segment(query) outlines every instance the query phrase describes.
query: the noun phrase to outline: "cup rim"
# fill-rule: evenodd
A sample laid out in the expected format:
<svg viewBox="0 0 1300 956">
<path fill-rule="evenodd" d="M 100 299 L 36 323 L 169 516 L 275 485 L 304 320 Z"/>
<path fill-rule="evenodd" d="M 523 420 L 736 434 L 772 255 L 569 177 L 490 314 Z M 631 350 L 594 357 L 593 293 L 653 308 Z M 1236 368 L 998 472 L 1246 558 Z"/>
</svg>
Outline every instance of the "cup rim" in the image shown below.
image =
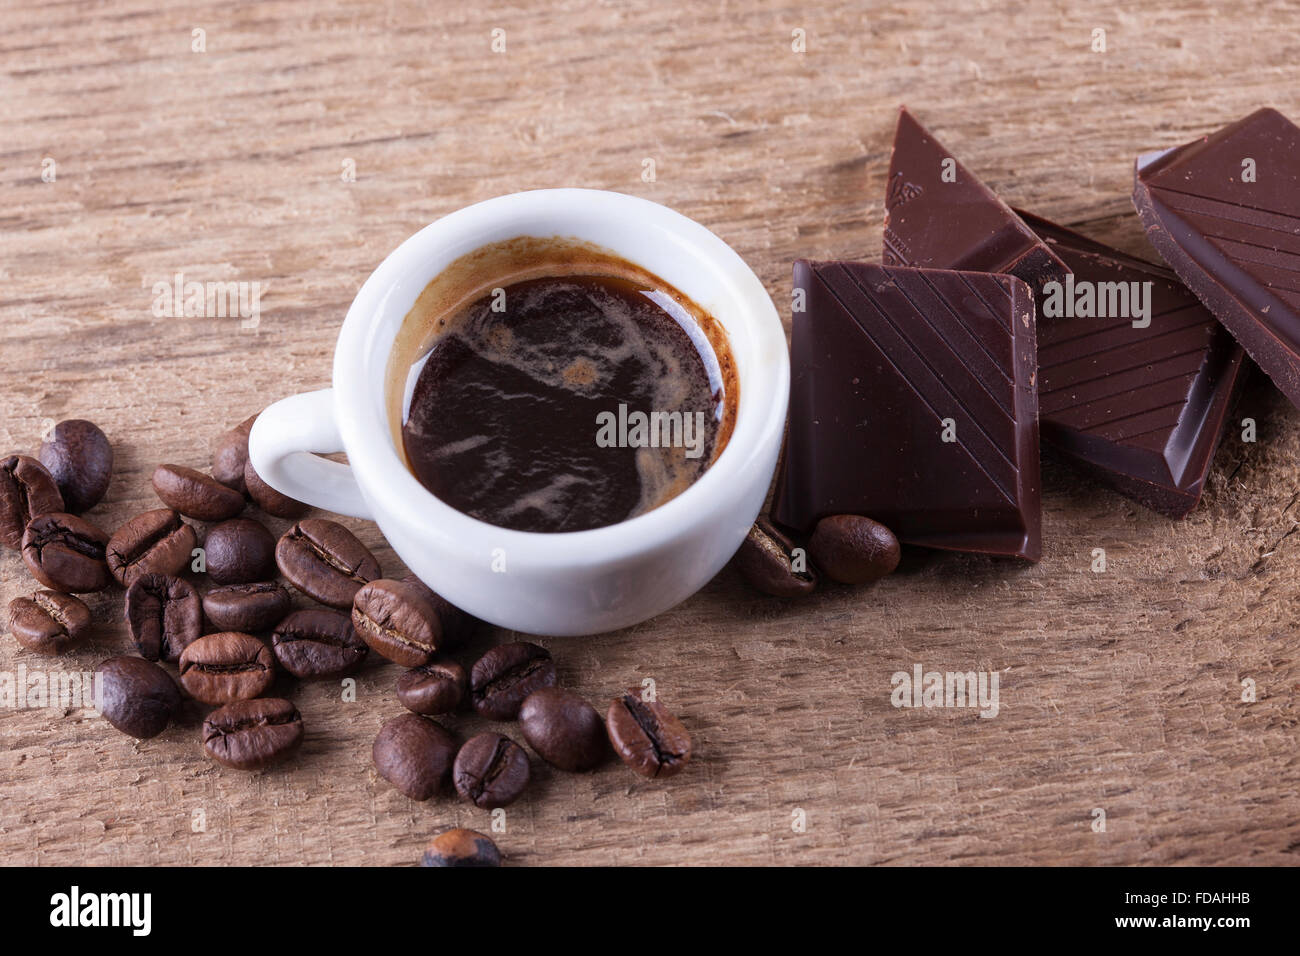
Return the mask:
<svg viewBox="0 0 1300 956">
<path fill-rule="evenodd" d="M 684 530 L 724 510 L 722 506 L 747 473 L 760 466 L 765 450 L 783 435 L 789 387 L 789 359 L 784 330 L 774 304 L 758 277 L 731 247 L 703 225 L 661 204 L 626 194 L 594 189 L 566 188 L 525 191 L 498 196 L 455 211 L 422 228 L 390 253 L 363 284 L 349 309 L 337 340 L 333 369 L 335 415 L 342 442 L 358 484 L 377 521 L 385 513 L 397 515 L 420 537 L 472 560 L 487 560 L 494 549 L 504 549 L 510 568 L 541 566 L 580 567 L 606 563 L 670 545 Z M 574 532 L 530 532 L 499 527 L 456 510 L 424 487 L 402 462 L 392 438 L 384 393 L 388 361 L 401 323 L 415 301 L 396 302 L 393 295 L 402 279 L 428 275 L 408 286 L 417 292 L 459 255 L 465 239 L 548 214 L 556 217 L 554 236 L 589 240 L 575 224 L 579 218 L 620 216 L 639 224 L 638 243 L 669 242 L 708 271 L 728 308 L 713 316 L 728 334 L 737 367 L 740 393 L 733 430 L 726 446 L 705 472 L 676 497 L 645 513 L 611 525 Z M 733 327 L 746 329 L 746 360 L 738 355 Z M 609 247 L 613 253 L 641 265 L 634 250 Z M 521 225 L 518 235 L 537 235 Z M 375 508 L 377 494 L 387 500 Z"/>
</svg>

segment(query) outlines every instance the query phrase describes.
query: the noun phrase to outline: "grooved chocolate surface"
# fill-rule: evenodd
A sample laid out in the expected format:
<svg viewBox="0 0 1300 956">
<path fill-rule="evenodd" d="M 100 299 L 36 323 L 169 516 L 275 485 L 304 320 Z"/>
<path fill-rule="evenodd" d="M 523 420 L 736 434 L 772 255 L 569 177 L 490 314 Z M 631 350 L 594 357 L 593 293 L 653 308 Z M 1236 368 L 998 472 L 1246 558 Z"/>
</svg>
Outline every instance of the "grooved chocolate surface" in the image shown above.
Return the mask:
<svg viewBox="0 0 1300 956">
<path fill-rule="evenodd" d="M 900 108 L 886 192 L 886 214 L 882 257 L 885 264 L 1011 274 L 1033 285 L 1054 278 L 1062 278 L 1068 269 L 1041 239 L 999 198 L 957 160 L 904 108 Z"/>
<path fill-rule="evenodd" d="M 1069 267 L 1076 283 L 1150 283 L 1150 325 L 1136 328 L 1132 316 L 1096 318 L 1037 315 L 1041 437 L 1113 487 L 1150 508 L 1180 519 L 1196 506 L 1234 398 L 1243 379 L 1244 352 L 1199 300 L 1167 269 L 1116 250 L 1042 218 L 1017 209 L 1018 213 Z"/>
<path fill-rule="evenodd" d="M 1136 160 L 1133 199 L 1151 243 L 1294 404 L 1300 405 L 1300 129 L 1275 110 L 1264 108 L 1204 138 L 1167 151 L 1144 154 Z"/>
<path fill-rule="evenodd" d="M 1032 293 L 1022 281 L 1010 276 L 886 267 L 873 264 L 798 260 L 794 268 L 794 288 L 806 290 L 806 310 L 794 314 L 792 354 L 793 371 L 788 444 L 774 514 L 779 523 L 806 531 L 823 515 L 862 513 L 886 524 L 903 542 L 943 549 L 1009 555 L 1036 560 L 1040 554 L 1038 425 L 1034 388 L 1035 342 Z M 951 420 L 956 440 L 944 441 L 945 420 Z"/>
</svg>

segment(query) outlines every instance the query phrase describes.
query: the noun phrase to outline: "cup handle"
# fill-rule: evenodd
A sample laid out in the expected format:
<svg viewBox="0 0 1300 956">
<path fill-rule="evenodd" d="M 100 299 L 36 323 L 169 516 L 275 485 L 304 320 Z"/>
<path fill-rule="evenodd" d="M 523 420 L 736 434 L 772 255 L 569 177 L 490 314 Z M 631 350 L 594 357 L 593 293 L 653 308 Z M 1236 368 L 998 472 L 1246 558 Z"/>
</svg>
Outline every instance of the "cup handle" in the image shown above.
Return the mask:
<svg viewBox="0 0 1300 956">
<path fill-rule="evenodd" d="M 276 490 L 299 501 L 335 513 L 367 519 L 371 516 L 352 471 L 347 465 L 317 456 L 342 451 L 342 443 L 334 413 L 333 388 L 294 395 L 272 404 L 259 415 L 250 433 L 249 454 L 256 473 Z"/>
</svg>

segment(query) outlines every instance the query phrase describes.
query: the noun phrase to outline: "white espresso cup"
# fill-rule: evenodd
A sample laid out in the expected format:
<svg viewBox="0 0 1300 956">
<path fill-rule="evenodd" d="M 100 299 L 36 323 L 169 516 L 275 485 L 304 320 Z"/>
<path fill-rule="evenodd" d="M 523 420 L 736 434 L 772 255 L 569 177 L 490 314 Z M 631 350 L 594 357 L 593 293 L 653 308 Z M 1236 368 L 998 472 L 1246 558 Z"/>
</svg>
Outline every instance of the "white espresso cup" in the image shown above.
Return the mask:
<svg viewBox="0 0 1300 956">
<path fill-rule="evenodd" d="M 393 251 L 365 282 L 348 311 L 335 349 L 332 388 L 296 395 L 273 404 L 261 414 L 251 432 L 248 452 L 258 475 L 281 493 L 327 511 L 374 520 L 407 567 L 448 601 L 493 625 L 535 634 L 574 635 L 604 632 L 639 623 L 681 602 L 705 585 L 735 553 L 765 500 L 782 440 L 789 388 L 789 355 L 780 318 L 759 279 L 729 246 L 703 226 L 663 206 L 625 194 L 585 189 L 548 189 L 505 195 L 459 210 L 425 227 Z M 400 330 L 422 291 L 450 264 L 479 249 L 521 236 L 572 239 L 600 248 L 661 278 L 709 313 L 726 333 L 739 384 L 733 429 L 721 453 L 694 483 L 660 506 L 614 525 L 576 532 L 538 533 L 499 528 L 456 510 L 429 492 L 405 465 L 393 434 L 386 391 L 390 358 Z M 318 456 L 343 451 L 347 465 Z"/>
</svg>

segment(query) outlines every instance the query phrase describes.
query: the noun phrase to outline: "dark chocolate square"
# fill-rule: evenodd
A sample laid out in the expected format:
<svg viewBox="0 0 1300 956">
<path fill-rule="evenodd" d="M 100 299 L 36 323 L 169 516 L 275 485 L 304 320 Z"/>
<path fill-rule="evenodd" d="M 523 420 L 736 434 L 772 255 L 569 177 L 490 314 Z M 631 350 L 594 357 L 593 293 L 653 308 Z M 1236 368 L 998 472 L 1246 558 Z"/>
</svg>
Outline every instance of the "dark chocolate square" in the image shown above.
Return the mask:
<svg viewBox="0 0 1300 956">
<path fill-rule="evenodd" d="M 776 521 L 805 532 L 822 516 L 843 513 L 863 514 L 886 524 L 904 543 L 1038 560 L 1041 555 L 1035 333 L 1033 295 L 1027 284 L 1011 276 L 854 263 L 796 261 L 793 286 L 803 292 L 803 309 L 793 314 L 793 370 L 788 441 L 774 508 Z"/>
</svg>

